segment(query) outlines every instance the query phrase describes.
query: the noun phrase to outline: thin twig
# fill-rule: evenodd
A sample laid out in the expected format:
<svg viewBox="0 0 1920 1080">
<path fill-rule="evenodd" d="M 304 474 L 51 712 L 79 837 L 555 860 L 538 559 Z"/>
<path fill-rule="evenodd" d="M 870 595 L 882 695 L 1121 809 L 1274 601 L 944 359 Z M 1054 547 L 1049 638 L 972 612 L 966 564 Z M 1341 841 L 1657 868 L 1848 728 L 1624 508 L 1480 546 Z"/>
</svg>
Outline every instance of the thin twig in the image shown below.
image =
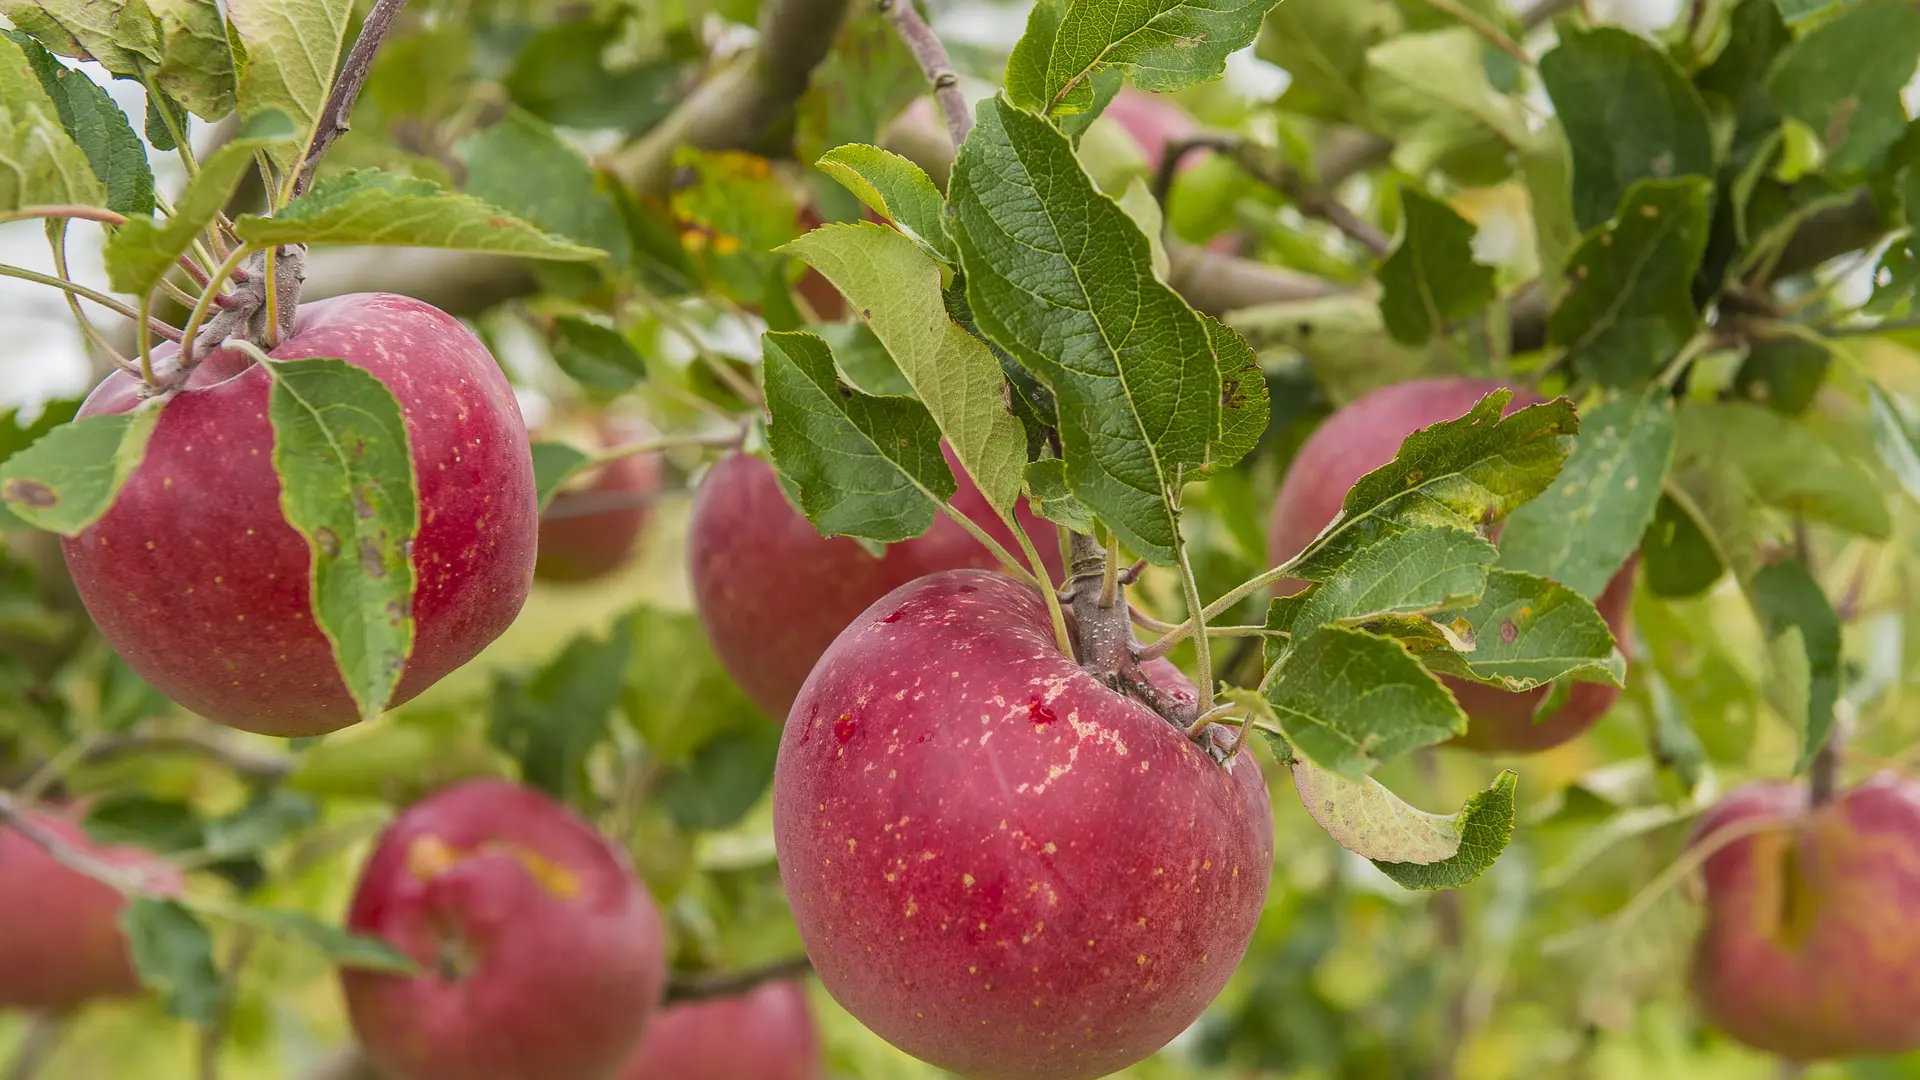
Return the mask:
<svg viewBox="0 0 1920 1080">
<path fill-rule="evenodd" d="M 118 213 L 101 208 L 73 205 L 28 206 L 15 211 L 0 213 L 0 224 L 21 220 L 37 218 L 90 220 L 113 225 L 124 225 L 127 219 Z"/>
<path fill-rule="evenodd" d="M 4 1073 L 4 1080 L 33 1080 L 53 1056 L 66 1029 L 66 1018 L 50 1013 L 44 1013 L 34 1017 L 15 1055 Z"/>
<path fill-rule="evenodd" d="M 0 276 L 13 277 L 53 287 L 84 298 L 136 322 L 141 317 L 137 311 L 111 296 L 85 286 L 56 277 L 5 264 L 0 264 Z M 148 325 L 151 331 L 169 340 L 177 342 L 181 340 L 181 332 L 157 318 L 148 317 Z"/>
<path fill-rule="evenodd" d="M 1523 48 L 1487 19 L 1458 0 L 1423 0 L 1427 4 L 1462 23 L 1490 44 L 1511 56 L 1527 68 L 1535 65 L 1533 59 Z"/>
<path fill-rule="evenodd" d="M 73 316 L 85 335 L 96 349 L 122 371 L 138 376 L 139 368 L 119 352 L 87 316 L 73 292 L 64 292 L 65 299 Z M 72 281 L 67 261 L 66 244 L 68 220 L 60 218 L 48 218 L 45 228 L 57 276 L 64 281 Z"/>
<path fill-rule="evenodd" d="M 86 751 L 84 758 L 88 763 L 97 763 L 135 755 L 188 754 L 207 758 L 219 763 L 245 779 L 256 782 L 269 782 L 283 779 L 291 770 L 292 760 L 279 756 L 254 752 L 212 735 L 182 734 L 128 735 L 103 738 Z"/>
<path fill-rule="evenodd" d="M 109 886 L 124 894 L 135 894 L 148 891 L 145 876 L 107 862 L 74 846 L 31 816 L 25 803 L 9 793 L 0 790 L 0 822 L 10 826 L 24 838 L 38 847 L 59 864 Z"/>
<path fill-rule="evenodd" d="M 879 0 L 879 8 L 912 52 L 931 86 L 943 112 L 950 135 L 956 149 L 962 144 L 974 124 L 971 110 L 960 88 L 958 75 L 943 44 L 917 11 L 912 0 Z"/>
<path fill-rule="evenodd" d="M 805 954 L 738 971 L 710 973 L 688 976 L 674 975 L 669 981 L 664 1000 L 668 1004 L 736 995 L 755 988 L 763 983 L 804 977 L 812 971 L 812 964 Z"/>
<path fill-rule="evenodd" d="M 1207 149 L 1230 157 L 1244 172 L 1286 196 L 1302 213 L 1329 223 L 1375 257 L 1384 257 L 1393 247 L 1388 235 L 1350 209 L 1324 187 L 1309 182 L 1301 173 L 1278 160 L 1278 152 L 1224 133 L 1203 133 L 1170 143 L 1163 155 L 1153 183 L 1153 192 L 1164 208 L 1179 161 L 1194 149 Z"/>
<path fill-rule="evenodd" d="M 321 160 L 336 139 L 348 129 L 352 110 L 366 80 L 378 51 L 397 17 L 406 5 L 406 0 L 376 0 L 338 74 L 319 118 L 319 126 L 305 158 L 292 180 L 290 195 L 296 198 L 310 188 Z"/>
</svg>

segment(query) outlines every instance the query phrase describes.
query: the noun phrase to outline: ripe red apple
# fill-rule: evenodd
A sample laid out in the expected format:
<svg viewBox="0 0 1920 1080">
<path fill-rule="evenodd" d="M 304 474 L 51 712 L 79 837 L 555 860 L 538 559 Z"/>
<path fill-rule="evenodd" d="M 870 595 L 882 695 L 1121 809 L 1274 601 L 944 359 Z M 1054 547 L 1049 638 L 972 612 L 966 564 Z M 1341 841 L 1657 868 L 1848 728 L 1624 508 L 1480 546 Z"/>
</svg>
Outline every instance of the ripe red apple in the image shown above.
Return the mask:
<svg viewBox="0 0 1920 1080">
<path fill-rule="evenodd" d="M 550 581 L 581 582 L 601 578 L 625 564 L 652 514 L 641 500 L 658 492 L 663 461 L 658 453 L 625 456 L 574 477 L 554 496 L 540 520 L 536 576 Z M 607 423 L 594 430 L 590 448 L 598 451 L 646 439 L 649 434 L 638 424 Z"/>
<path fill-rule="evenodd" d="M 1505 384 L 1483 379 L 1444 377 L 1410 381 L 1378 389 L 1337 410 L 1309 437 L 1290 466 L 1271 511 L 1268 536 L 1268 557 L 1275 566 L 1301 552 L 1339 512 L 1347 492 L 1360 477 L 1392 460 L 1404 438 L 1420 428 L 1465 415 L 1482 397 Z M 1551 685 L 1516 693 L 1447 676 L 1442 677 L 1470 719 L 1469 731 L 1454 744 L 1483 752 L 1533 752 L 1557 746 L 1585 732 L 1612 706 L 1620 689 L 1605 684 L 1576 682 L 1557 711 L 1537 721 L 1534 717 L 1552 691 Z M 1633 578 L 1638 559 L 1631 559 L 1609 582 L 1595 605 L 1618 640 L 1628 631 Z M 1523 387 L 1514 387 L 1507 413 L 1544 400 Z M 1305 589 L 1307 582 L 1287 578 L 1274 587 L 1282 595 Z"/>
<path fill-rule="evenodd" d="M 312 736 L 353 724 L 359 717 L 311 612 L 309 546 L 282 516 L 268 409 L 271 377 L 238 351 L 207 356 L 162 413 L 141 464 L 106 515 L 63 547 L 75 584 L 93 620 L 119 655 L 162 694 L 204 717 L 244 730 L 283 736 Z M 406 701 L 473 657 L 513 621 L 531 585 L 538 509 L 526 432 L 508 383 L 483 344 L 454 318 L 417 300 L 388 294 L 357 294 L 321 300 L 298 309 L 294 334 L 271 352 L 277 358 L 340 357 L 378 376 L 403 407 L 417 477 L 420 529 L 413 548 L 415 641 L 391 705 Z M 91 392 L 79 415 L 124 413 L 139 401 L 140 380 L 115 372 Z"/>
<path fill-rule="evenodd" d="M 63 1012 L 95 998 L 132 995 L 141 988 L 129 960 L 126 940 L 116 924 L 126 899 L 115 888 L 59 863 L 15 828 L 0 826 L 0 1007 Z M 74 819 L 64 814 L 33 812 L 29 820 L 81 852 L 142 877 L 150 891 L 176 894 L 182 886 L 179 873 L 145 849 L 129 846 L 106 846 L 93 843 Z"/>
<path fill-rule="evenodd" d="M 918 538 L 889 546 L 878 560 L 849 538 L 824 539 L 786 497 L 771 467 L 762 459 L 735 454 L 719 462 L 703 480 L 696 495 L 687 540 L 695 607 L 722 663 L 754 702 L 770 715 L 783 718 L 815 662 L 844 627 L 873 602 L 900 585 L 938 570 L 995 567 L 998 561 L 959 525 L 942 515 Z M 1017 556 L 1017 543 L 948 449 L 947 456 L 960 485 L 952 504 Z M 1032 514 L 1023 501 L 1016 512 L 1057 582 L 1062 574 L 1055 526 Z"/>
<path fill-rule="evenodd" d="M 621 1080 L 816 1080 L 821 1071 L 821 1046 L 804 984 L 795 980 L 765 983 L 743 994 L 663 1007 L 648 1023 L 639 1048 L 621 1075 Z"/>
<path fill-rule="evenodd" d="M 1771 781 L 1739 788 L 1703 817 L 1694 833 L 1696 844 L 1735 822 L 1786 815 L 1788 822 L 1735 840 L 1708 857 L 1704 865 L 1708 920 L 1695 952 L 1691 982 L 1696 999 L 1709 1020 L 1744 1043 L 1798 1061 L 1860 1055 L 1902 1053 L 1920 1048 L 1920 783 L 1883 773 L 1809 812 L 1804 787 Z"/>
<path fill-rule="evenodd" d="M 346 920 L 350 929 L 382 938 L 414 959 L 422 969 L 413 977 L 349 970 L 341 974 L 352 1025 L 368 1057 L 388 1080 L 611 1080 L 629 1057 L 664 988 L 664 943 L 660 914 L 625 857 L 585 822 L 537 791 L 489 778 L 456 785 L 412 806 L 385 832 L 363 871 Z"/>
<path fill-rule="evenodd" d="M 1246 949 L 1262 908 L 1273 860 L 1269 795 L 1251 753 L 1221 763 L 1149 708 L 1114 691 L 1058 650 L 1042 597 L 1008 577 L 975 569 L 931 574 L 889 593 L 846 628 L 809 676 L 784 731 L 774 781 L 775 840 L 782 877 L 801 937 L 826 989 L 867 1027 L 907 1053 L 976 1080 L 1078 1080 L 1106 1075 L 1151 1055 L 1196 1019 L 1223 987 Z M 1193 687 L 1163 662 L 1148 673 L 1165 690 L 1192 695 Z"/>
</svg>

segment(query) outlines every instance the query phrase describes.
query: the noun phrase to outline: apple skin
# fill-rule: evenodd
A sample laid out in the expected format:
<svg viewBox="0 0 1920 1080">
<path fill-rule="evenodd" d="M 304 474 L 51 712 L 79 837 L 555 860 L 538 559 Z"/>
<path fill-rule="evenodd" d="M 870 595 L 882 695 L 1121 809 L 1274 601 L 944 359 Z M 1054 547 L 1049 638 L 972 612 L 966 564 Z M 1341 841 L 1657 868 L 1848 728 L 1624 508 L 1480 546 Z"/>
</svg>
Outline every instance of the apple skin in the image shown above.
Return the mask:
<svg viewBox="0 0 1920 1080">
<path fill-rule="evenodd" d="M 824 538 L 787 499 L 771 466 L 759 458 L 734 453 L 716 464 L 699 485 L 688 529 L 689 572 L 696 610 L 721 662 L 750 698 L 771 716 L 785 717 L 800 687 L 822 653 L 858 614 L 894 588 L 927 574 L 946 569 L 998 567 L 998 561 L 963 528 L 942 514 L 921 537 L 888 546 L 878 560 L 850 538 Z M 944 448 L 959 485 L 951 504 L 1018 557 L 1018 544 L 948 448 Z M 1056 582 L 1063 574 L 1054 525 L 1033 514 L 1022 499 L 1016 512 Z"/>
<path fill-rule="evenodd" d="M 583 821 L 544 795 L 504 780 L 484 779 L 458 784 L 408 808 L 384 833 L 363 871 L 346 920 L 350 930 L 382 938 L 417 961 L 422 971 L 413 977 L 353 970 L 340 973 L 349 1016 L 367 1057 L 387 1080 L 613 1080 L 632 1052 L 665 987 L 664 935 L 659 911 L 623 855 Z"/>
<path fill-rule="evenodd" d="M 1505 384 L 1485 379 L 1442 377 L 1403 382 L 1371 392 L 1336 411 L 1309 437 L 1290 466 L 1275 501 L 1268 524 L 1269 563 L 1276 566 L 1301 552 L 1340 511 L 1347 492 L 1363 475 L 1391 461 L 1405 438 L 1416 430 L 1465 415 L 1482 397 Z M 1449 676 L 1441 677 L 1470 719 L 1469 730 L 1452 745 L 1488 753 L 1532 753 L 1561 745 L 1590 729 L 1616 701 L 1620 689 L 1602 683 L 1576 682 L 1557 711 L 1536 723 L 1534 716 L 1553 689 L 1550 685 L 1516 693 Z M 1618 640 L 1628 632 L 1637 554 L 1610 581 L 1595 605 Z M 1523 387 L 1511 387 L 1515 394 L 1505 413 L 1545 400 Z M 1278 596 L 1305 589 L 1307 582 L 1284 578 L 1274 589 Z"/>
<path fill-rule="evenodd" d="M 102 519 L 62 545 L 74 582 L 91 617 L 116 652 L 158 691 L 197 714 L 231 727 L 277 736 L 318 736 L 359 720 L 328 643 L 312 619 L 309 544 L 282 517 L 268 408 L 272 377 L 239 352 L 217 352 L 205 358 L 161 415 L 143 461 Z M 390 705 L 400 705 L 470 659 L 508 627 L 528 593 L 534 568 L 537 506 L 528 437 L 508 382 L 482 343 L 454 318 L 417 300 L 388 294 L 353 294 L 300 306 L 293 335 L 271 352 L 276 358 L 337 357 L 375 374 L 403 408 L 416 472 L 421 524 L 414 546 L 414 646 Z M 139 380 L 118 371 L 95 388 L 79 411 L 82 417 L 124 412 L 138 403 Z"/>
<path fill-rule="evenodd" d="M 588 509 L 607 500 L 656 494 L 660 489 L 662 460 L 658 453 L 625 456 L 592 470 L 577 483 L 567 485 L 551 500 L 539 526 L 536 578 L 558 582 L 587 582 L 603 577 L 625 565 L 652 515 L 646 505 L 626 505 L 598 512 L 555 516 Z M 610 425 L 597 438 L 601 450 L 646 437 L 637 432 Z"/>
<path fill-rule="evenodd" d="M 1229 979 L 1257 924 L 1271 874 L 1273 837 L 1268 792 L 1252 754 L 1239 754 L 1224 767 L 1149 708 L 1115 692 L 1057 650 L 1044 601 L 1026 586 L 990 571 L 954 570 L 923 577 L 884 596 L 841 634 L 806 681 L 783 733 L 774 782 L 774 834 L 782 878 L 806 950 L 827 990 L 861 1022 L 900 1050 L 975 1080 L 1079 1080 L 1106 1075 L 1153 1054 L 1200 1015 Z M 1167 663 L 1148 671 L 1161 687 L 1191 695 L 1194 688 Z"/>
<path fill-rule="evenodd" d="M 15 828 L 0 826 L 0 1007 L 65 1012 L 96 998 L 135 995 L 141 990 L 117 921 L 126 899 L 112 887 L 60 864 Z M 63 813 L 33 812 L 30 820 L 79 851 L 143 877 L 151 890 L 164 895 L 176 895 L 182 887 L 181 875 L 149 851 L 135 846 L 95 844 L 73 817 Z"/>
<path fill-rule="evenodd" d="M 1920 782 L 1882 773 L 1809 812 L 1805 787 L 1767 781 L 1737 789 L 1699 821 L 1694 843 L 1735 822 L 1772 815 L 1803 815 L 1794 822 L 1732 841 L 1704 861 L 1708 919 L 1696 948 L 1690 984 L 1698 1004 L 1714 1025 L 1753 1047 L 1797 1061 L 1920 1050 Z"/>
<path fill-rule="evenodd" d="M 765 983 L 743 994 L 665 1006 L 648 1023 L 639 1048 L 619 1080 L 815 1080 L 820 1075 L 822 1054 L 818 1033 L 803 982 L 784 980 Z"/>
</svg>

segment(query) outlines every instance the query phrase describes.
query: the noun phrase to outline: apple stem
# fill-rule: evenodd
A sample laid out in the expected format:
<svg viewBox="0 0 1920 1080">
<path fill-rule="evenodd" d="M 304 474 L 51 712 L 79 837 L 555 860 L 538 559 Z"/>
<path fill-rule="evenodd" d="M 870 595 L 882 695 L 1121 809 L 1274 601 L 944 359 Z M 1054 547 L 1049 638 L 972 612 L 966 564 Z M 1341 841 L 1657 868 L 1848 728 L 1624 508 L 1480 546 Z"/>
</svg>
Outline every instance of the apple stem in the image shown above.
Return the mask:
<svg viewBox="0 0 1920 1080">
<path fill-rule="evenodd" d="M 1063 593 L 1074 607 L 1079 648 L 1077 658 L 1082 668 L 1110 687 L 1135 697 L 1183 732 L 1188 731 L 1200 710 L 1191 702 L 1179 701 L 1161 691 L 1144 675 L 1138 655 L 1138 646 L 1132 631 L 1132 608 L 1125 598 L 1125 584 L 1115 578 L 1110 602 L 1103 603 L 1110 562 L 1108 548 L 1091 535 L 1071 533 L 1069 579 Z"/>
<path fill-rule="evenodd" d="M 958 75 L 940 39 L 922 18 L 911 0 L 879 0 L 878 7 L 913 53 L 940 104 L 953 144 L 958 149 L 973 126 L 971 110 L 960 87 Z"/>
</svg>

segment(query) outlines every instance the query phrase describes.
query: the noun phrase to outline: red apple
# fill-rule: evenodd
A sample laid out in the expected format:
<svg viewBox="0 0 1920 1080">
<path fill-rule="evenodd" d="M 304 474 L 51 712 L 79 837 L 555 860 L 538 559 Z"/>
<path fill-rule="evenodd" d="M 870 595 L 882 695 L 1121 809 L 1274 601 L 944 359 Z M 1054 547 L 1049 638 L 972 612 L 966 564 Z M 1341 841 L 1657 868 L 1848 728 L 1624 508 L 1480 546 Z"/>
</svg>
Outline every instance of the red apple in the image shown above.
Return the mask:
<svg viewBox="0 0 1920 1080">
<path fill-rule="evenodd" d="M 1697 1001 L 1709 1020 L 1742 1042 L 1796 1061 L 1920 1050 L 1920 784 L 1885 773 L 1840 795 L 1828 805 L 1809 811 L 1804 787 L 1768 781 L 1738 789 L 1702 818 L 1693 835 L 1697 844 L 1734 823 L 1784 815 L 1782 824 L 1729 842 L 1704 862 L 1708 919 L 1694 956 L 1691 983 Z"/>
<path fill-rule="evenodd" d="M 140 987 L 128 957 L 127 944 L 116 923 L 126 900 L 115 888 L 55 861 L 45 850 L 12 827 L 0 827 L 0 1007 L 63 1012 L 96 998 L 136 994 Z M 168 895 L 181 889 L 180 874 L 144 848 L 94 844 L 70 816 L 36 811 L 29 820 L 79 851 L 141 877 L 149 890 Z"/>
<path fill-rule="evenodd" d="M 774 782 L 774 828 L 781 874 L 801 937 L 824 985 L 848 1011 L 897 1048 L 975 1080 L 1076 1080 L 1107 1075 L 1153 1054 L 1197 1018 L 1223 987 L 1248 945 L 1264 902 L 1273 858 L 1268 793 L 1251 753 L 1221 763 L 1147 706 L 1116 692 L 1058 650 L 1043 598 L 1009 578 L 981 570 L 935 573 L 896 589 L 864 612 L 836 640 L 805 683 L 783 733 Z M 1148 674 L 1166 690 L 1192 695 L 1194 689 L 1167 664 Z"/>
<path fill-rule="evenodd" d="M 585 822 L 537 791 L 489 778 L 456 785 L 412 806 L 385 832 L 362 873 L 346 922 L 351 930 L 382 938 L 414 959 L 423 970 L 413 977 L 348 970 L 341 976 L 351 1022 L 368 1057 L 388 1080 L 612 1080 L 632 1052 L 665 987 L 664 944 L 660 914 L 625 857 Z"/>
<path fill-rule="evenodd" d="M 76 588 L 107 641 L 149 684 L 195 713 L 229 726 L 277 736 L 311 736 L 353 724 L 359 717 L 311 611 L 309 545 L 282 517 L 267 414 L 271 377 L 239 352 L 218 352 L 194 369 L 185 391 L 165 406 L 143 461 L 105 517 L 63 546 Z M 413 298 L 359 293 L 301 306 L 293 335 L 271 352 L 277 358 L 340 357 L 378 376 L 403 407 L 417 478 L 421 527 L 413 548 L 415 641 L 392 705 L 408 700 L 477 654 L 513 621 L 531 585 L 538 509 L 527 437 L 508 383 L 483 344 L 454 318 Z M 115 372 L 92 392 L 79 415 L 124 413 L 140 400 L 140 380 Z"/>
<path fill-rule="evenodd" d="M 866 607 L 900 585 L 938 570 L 995 567 L 999 562 L 959 525 L 942 515 L 918 538 L 889 546 L 878 560 L 849 538 L 825 539 L 788 501 L 771 467 L 762 459 L 735 454 L 717 463 L 699 486 L 688 531 L 690 574 L 696 609 L 722 663 L 754 702 L 772 716 L 785 717 L 796 693 L 829 643 Z M 960 485 L 952 504 L 1017 556 L 1018 544 L 948 449 L 947 456 Z M 1017 514 L 1056 581 L 1062 574 L 1055 527 L 1031 513 L 1022 501 Z"/>
<path fill-rule="evenodd" d="M 816 1080 L 821 1071 L 821 1046 L 804 984 L 795 981 L 768 982 L 744 994 L 666 1006 L 648 1023 L 640 1045 L 620 1080 Z"/>
<path fill-rule="evenodd" d="M 549 503 L 539 525 L 536 576 L 550 581 L 581 582 L 601 578 L 625 564 L 652 514 L 642 500 L 659 492 L 662 463 L 660 454 L 652 453 L 621 457 L 572 479 Z M 649 434 L 639 425 L 610 423 L 595 431 L 595 451 L 646 439 Z"/>
<path fill-rule="evenodd" d="M 1268 557 L 1275 566 L 1301 552 L 1338 513 L 1347 492 L 1363 475 L 1391 461 L 1405 438 L 1416 430 L 1465 415 L 1482 397 L 1505 384 L 1485 379 L 1445 377 L 1410 381 L 1378 389 L 1336 411 L 1309 437 L 1290 466 L 1271 511 L 1268 539 Z M 1533 752 L 1557 746 L 1587 731 L 1618 698 L 1619 688 L 1599 683 L 1575 682 L 1558 710 L 1536 721 L 1536 714 L 1552 690 L 1550 685 L 1516 693 L 1444 675 L 1442 678 L 1471 720 L 1469 730 L 1455 744 L 1484 752 Z M 1631 559 L 1609 582 L 1595 604 L 1618 640 L 1628 631 L 1633 577 L 1638 559 Z M 1544 400 L 1523 387 L 1515 387 L 1507 413 Z M 1297 592 L 1308 583 L 1286 578 L 1275 587 L 1276 595 Z"/>
</svg>

